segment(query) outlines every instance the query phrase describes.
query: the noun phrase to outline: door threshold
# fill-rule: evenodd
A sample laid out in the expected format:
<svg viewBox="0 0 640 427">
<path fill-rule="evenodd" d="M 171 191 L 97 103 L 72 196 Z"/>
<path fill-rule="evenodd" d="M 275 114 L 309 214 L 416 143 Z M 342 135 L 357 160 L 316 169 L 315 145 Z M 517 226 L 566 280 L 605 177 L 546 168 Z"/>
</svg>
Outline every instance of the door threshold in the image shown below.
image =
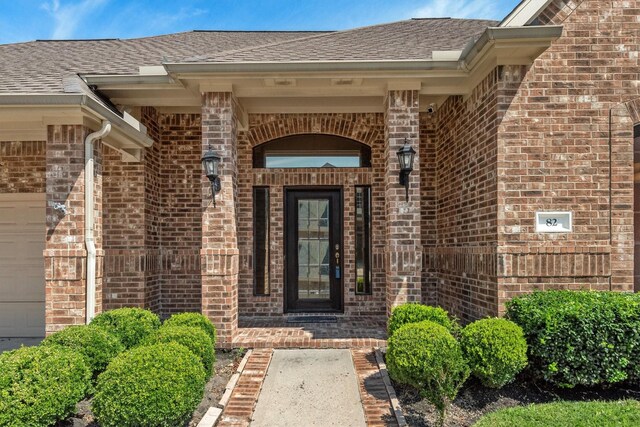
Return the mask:
<svg viewBox="0 0 640 427">
<path fill-rule="evenodd" d="M 315 315 L 311 316 L 307 315 L 305 316 L 295 316 L 287 317 L 286 320 L 287 323 L 337 323 L 337 316 L 321 316 Z"/>
</svg>

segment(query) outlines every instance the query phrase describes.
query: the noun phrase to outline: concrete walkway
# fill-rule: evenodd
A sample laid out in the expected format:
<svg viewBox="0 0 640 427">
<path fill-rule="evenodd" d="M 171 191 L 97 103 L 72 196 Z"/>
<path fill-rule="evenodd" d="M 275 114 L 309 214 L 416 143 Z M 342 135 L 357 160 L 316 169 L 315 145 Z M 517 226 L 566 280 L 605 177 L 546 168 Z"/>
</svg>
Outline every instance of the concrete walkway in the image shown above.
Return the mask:
<svg viewBox="0 0 640 427">
<path fill-rule="evenodd" d="M 257 402 L 253 416 L 252 427 L 301 426 L 351 426 L 355 427 L 366 426 L 365 417 L 359 391 L 358 381 L 351 355 L 350 350 L 274 350 L 272 359 Z"/>
</svg>

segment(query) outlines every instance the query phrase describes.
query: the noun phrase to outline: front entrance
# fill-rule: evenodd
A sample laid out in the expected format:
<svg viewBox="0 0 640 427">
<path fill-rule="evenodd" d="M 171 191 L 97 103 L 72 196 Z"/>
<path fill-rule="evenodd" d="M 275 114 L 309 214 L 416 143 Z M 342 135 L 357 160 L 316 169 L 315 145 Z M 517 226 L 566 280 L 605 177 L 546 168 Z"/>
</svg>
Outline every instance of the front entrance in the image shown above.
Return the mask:
<svg viewBox="0 0 640 427">
<path fill-rule="evenodd" d="M 342 262 L 342 189 L 308 189 L 286 189 L 285 225 L 285 312 L 333 312 L 342 311 L 342 279 L 343 275 Z"/>
</svg>

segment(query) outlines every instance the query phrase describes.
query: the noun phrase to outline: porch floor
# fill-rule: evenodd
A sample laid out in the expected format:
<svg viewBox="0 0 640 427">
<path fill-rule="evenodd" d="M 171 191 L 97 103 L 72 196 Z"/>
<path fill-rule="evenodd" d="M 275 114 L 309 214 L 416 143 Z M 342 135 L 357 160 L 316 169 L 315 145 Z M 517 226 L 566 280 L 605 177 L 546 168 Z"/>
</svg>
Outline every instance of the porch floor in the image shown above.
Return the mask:
<svg viewBox="0 0 640 427">
<path fill-rule="evenodd" d="M 366 317 L 337 317 L 336 322 L 330 323 L 287 323 L 287 317 L 279 318 L 265 318 L 243 317 L 239 318 L 239 326 L 237 335 L 234 341 L 234 347 L 255 348 L 369 348 L 386 346 L 386 317 Z"/>
</svg>

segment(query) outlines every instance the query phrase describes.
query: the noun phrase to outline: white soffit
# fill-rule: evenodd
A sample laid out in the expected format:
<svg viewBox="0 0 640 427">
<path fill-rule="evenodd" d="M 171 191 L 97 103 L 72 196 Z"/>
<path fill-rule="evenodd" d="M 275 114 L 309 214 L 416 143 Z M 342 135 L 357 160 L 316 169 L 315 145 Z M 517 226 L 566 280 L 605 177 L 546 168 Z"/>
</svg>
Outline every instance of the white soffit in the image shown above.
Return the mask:
<svg viewBox="0 0 640 427">
<path fill-rule="evenodd" d="M 552 0 L 523 0 L 498 26 L 502 27 L 509 27 L 524 26 L 530 24 L 542 11 L 545 8 L 550 4 Z"/>
</svg>

